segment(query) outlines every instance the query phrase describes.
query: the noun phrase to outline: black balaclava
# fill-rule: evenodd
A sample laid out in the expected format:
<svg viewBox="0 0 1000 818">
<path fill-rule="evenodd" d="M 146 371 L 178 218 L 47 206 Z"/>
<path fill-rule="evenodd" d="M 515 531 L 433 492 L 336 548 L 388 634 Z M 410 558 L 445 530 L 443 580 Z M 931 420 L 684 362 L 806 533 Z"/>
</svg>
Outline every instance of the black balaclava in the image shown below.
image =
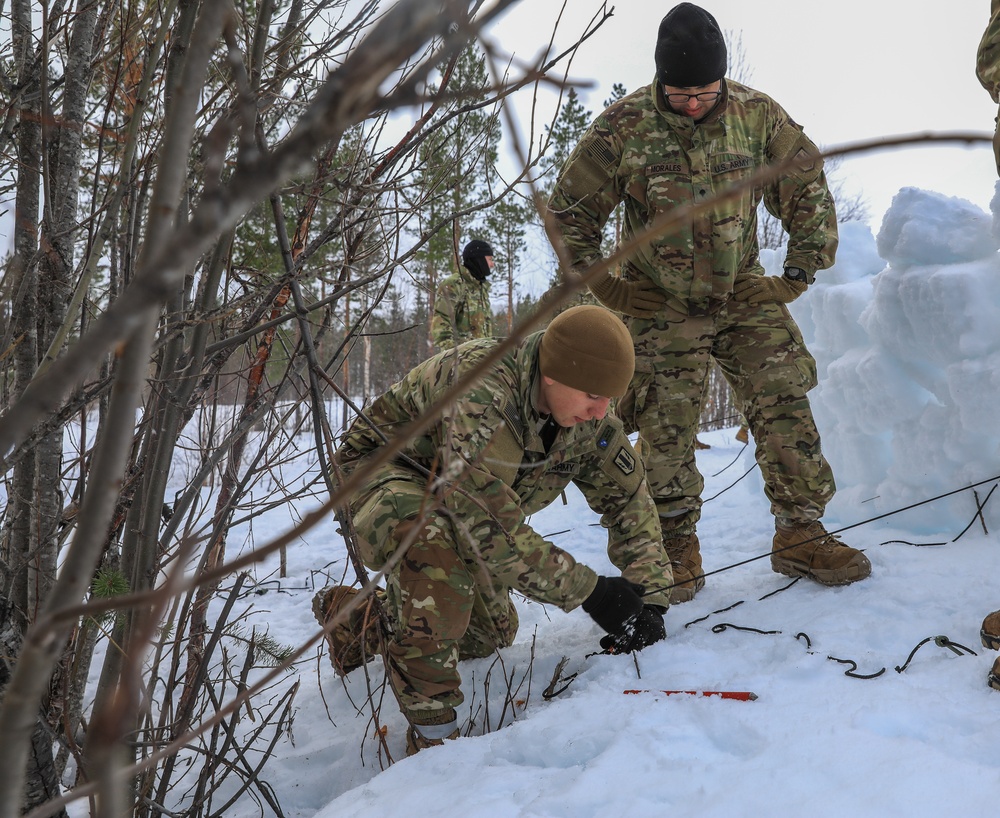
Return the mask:
<svg viewBox="0 0 1000 818">
<path fill-rule="evenodd" d="M 468 243 L 463 250 L 462 259 L 463 266 L 468 270 L 473 277 L 479 281 L 484 281 L 490 274 L 491 270 L 485 259 L 489 256 L 493 256 L 493 250 L 487 242 L 479 240 L 473 240 Z"/>
<path fill-rule="evenodd" d="M 692 3 L 685 2 L 674 7 L 662 20 L 659 27 L 655 52 L 656 74 L 661 84 L 679 88 L 692 88 L 708 85 L 724 77 L 727 69 L 727 51 L 724 37 L 713 15 Z"/>
</svg>

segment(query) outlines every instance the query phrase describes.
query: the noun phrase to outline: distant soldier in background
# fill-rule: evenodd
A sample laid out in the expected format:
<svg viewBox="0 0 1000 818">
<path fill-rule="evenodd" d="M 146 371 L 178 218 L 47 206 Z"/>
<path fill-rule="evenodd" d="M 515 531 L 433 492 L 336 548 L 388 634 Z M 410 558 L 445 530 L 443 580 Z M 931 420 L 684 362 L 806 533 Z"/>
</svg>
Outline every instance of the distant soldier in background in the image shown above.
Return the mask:
<svg viewBox="0 0 1000 818">
<path fill-rule="evenodd" d="M 462 270 L 445 278 L 438 287 L 431 327 L 432 338 L 438 350 L 450 349 L 466 341 L 493 337 L 493 316 L 490 298 L 490 283 L 488 279 L 494 267 L 493 249 L 486 241 L 472 240 L 465 246 L 462 256 Z"/>
<path fill-rule="evenodd" d="M 622 265 L 621 276 L 605 275 L 589 285 L 602 304 L 624 315 L 636 346 L 636 378 L 616 409 L 628 431 L 636 431 L 675 576 L 674 603 L 690 600 L 705 583 L 696 525 L 701 516 L 703 482 L 693 450 L 711 360 L 718 362 L 754 435 L 756 456 L 776 523 L 770 564 L 776 572 L 834 586 L 865 579 L 872 569 L 866 555 L 827 532 L 820 520 L 836 489 L 832 471 L 823 453 L 807 394 L 816 384 L 816 366 L 786 305 L 804 292 L 818 270 L 832 266 L 838 239 L 835 209 L 817 148 L 777 102 L 765 94 L 725 78 L 728 49 L 715 17 L 693 3 L 680 3 L 660 21 L 654 55 L 655 81 L 614 103 L 597 117 L 565 164 L 548 205 L 570 257 L 569 279 L 580 275 L 601 258 L 601 230 L 616 207 L 623 206 L 623 244 L 673 210 L 713 202 L 708 209 L 640 244 Z M 756 209 L 761 200 L 789 234 L 784 276 L 766 276 L 759 260 Z M 779 179 L 742 190 L 725 200 L 714 198 L 735 188 L 764 166 L 788 163 Z"/>
<path fill-rule="evenodd" d="M 992 0 L 990 19 L 979 46 L 977 57 L 977 76 L 984 87 L 990 94 L 994 102 L 1000 105 L 1000 0 Z M 1000 650 L 1000 609 L 988 615 L 983 622 L 981 630 L 982 644 L 989 649 Z M 996 658 L 986 680 L 991 687 L 1000 691 L 1000 658 Z M 998 115 L 996 132 L 993 141 L 998 176 L 1000 174 L 1000 115 Z"/>
<path fill-rule="evenodd" d="M 463 702 L 458 660 L 486 656 L 513 643 L 519 621 L 510 590 L 569 611 L 581 606 L 607 634 L 600 644 L 615 653 L 637 651 L 665 637 L 664 617 L 673 580 L 642 464 L 615 416 L 606 416 L 610 400 L 624 393 L 632 376 L 635 358 L 631 340 L 621 320 L 603 307 L 582 305 L 566 310 L 504 355 L 426 431 L 408 440 L 403 452 L 371 473 L 349 503 L 361 557 L 368 569 L 379 570 L 396 558 L 387 574 L 384 601 L 392 631 L 385 635 L 390 682 L 408 723 L 407 754 L 460 735 L 456 707 Z M 355 472 L 390 437 L 427 412 L 456 379 L 477 365 L 499 341 L 472 341 L 427 359 L 377 400 L 349 429 L 335 459 L 345 474 Z M 572 481 L 608 530 L 608 555 L 622 577 L 603 577 L 530 528 L 526 518 L 555 501 Z M 334 667 L 345 674 L 378 651 L 377 628 L 365 635 L 365 616 L 360 612 L 342 627 L 335 624 L 328 640 Z M 314 601 L 314 614 L 326 624 L 357 595 L 356 589 L 340 586 L 324 590 Z"/>
</svg>

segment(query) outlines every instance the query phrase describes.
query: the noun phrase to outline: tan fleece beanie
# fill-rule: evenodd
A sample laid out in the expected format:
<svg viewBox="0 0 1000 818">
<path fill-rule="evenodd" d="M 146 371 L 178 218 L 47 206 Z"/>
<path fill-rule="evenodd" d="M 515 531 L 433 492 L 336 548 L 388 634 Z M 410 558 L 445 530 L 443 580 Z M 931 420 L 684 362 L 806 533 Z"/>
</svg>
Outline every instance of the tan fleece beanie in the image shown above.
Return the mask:
<svg viewBox="0 0 1000 818">
<path fill-rule="evenodd" d="M 604 397 L 619 397 L 624 394 L 633 376 L 635 363 L 633 343 L 627 328 L 615 314 L 600 306 L 581 305 L 568 309 L 554 318 L 545 330 L 540 346 L 539 363 L 542 374 L 564 385 L 587 393 Z"/>
</svg>

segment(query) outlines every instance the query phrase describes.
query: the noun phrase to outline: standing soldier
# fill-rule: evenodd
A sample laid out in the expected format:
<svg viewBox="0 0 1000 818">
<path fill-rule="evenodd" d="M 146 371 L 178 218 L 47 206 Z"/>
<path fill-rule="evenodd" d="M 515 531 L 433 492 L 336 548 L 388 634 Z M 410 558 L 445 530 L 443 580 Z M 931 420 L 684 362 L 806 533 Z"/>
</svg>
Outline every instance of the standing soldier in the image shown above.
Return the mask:
<svg viewBox="0 0 1000 818">
<path fill-rule="evenodd" d="M 549 203 L 572 263 L 568 276 L 579 276 L 599 257 L 601 229 L 619 202 L 624 207 L 624 242 L 673 210 L 711 202 L 767 164 L 795 161 L 778 179 L 746 189 L 641 244 L 623 264 L 620 276 L 607 275 L 589 286 L 604 305 L 624 314 L 637 350 L 636 376 L 617 409 L 627 429 L 639 432 L 648 476 L 677 583 L 672 602 L 688 601 L 705 584 L 696 526 L 701 514 L 703 480 L 695 463 L 694 444 L 703 392 L 713 357 L 734 389 L 738 407 L 749 422 L 776 527 L 771 558 L 772 570 L 832 586 L 867 578 L 872 567 L 865 555 L 830 535 L 819 521 L 836 488 L 806 396 L 816 383 L 816 367 L 786 306 L 809 286 L 816 270 L 832 265 L 838 239 L 834 205 L 816 147 L 773 98 L 725 78 L 728 51 L 715 17 L 692 3 L 680 3 L 664 17 L 657 32 L 655 81 L 618 101 L 598 116 L 566 163 Z M 790 235 L 783 276 L 766 276 L 759 262 L 756 210 L 761 199 Z"/>
<path fill-rule="evenodd" d="M 490 284 L 488 278 L 492 272 L 494 264 L 492 248 L 486 241 L 472 240 L 465 246 L 462 256 L 462 270 L 444 279 L 438 288 L 431 328 L 432 338 L 438 350 L 450 349 L 466 341 L 493 337 L 493 317 L 490 299 Z"/>
<path fill-rule="evenodd" d="M 512 643 L 519 623 L 510 589 L 568 611 L 580 606 L 608 633 L 601 645 L 616 652 L 636 651 L 665 637 L 663 614 L 668 606 L 671 571 L 641 463 L 616 417 L 606 417 L 610 399 L 625 392 L 634 371 L 634 350 L 623 322 L 603 307 L 583 305 L 561 312 L 544 331 L 531 334 L 494 364 L 427 431 L 408 440 L 402 454 L 370 473 L 349 504 L 362 561 L 374 571 L 393 560 L 386 576 L 385 604 L 391 627 L 385 650 L 391 684 L 408 723 L 407 754 L 459 735 L 456 707 L 463 701 L 458 659 L 485 656 Z M 429 411 L 455 381 L 480 363 L 499 341 L 485 340 L 462 344 L 457 355 L 443 351 L 423 362 L 379 399 L 349 429 L 337 454 L 338 465 L 348 474 L 361 467 L 386 439 Z M 579 488 L 608 531 L 608 555 L 623 577 L 602 577 L 527 526 L 526 518 L 554 501 L 571 481 Z M 330 633 L 331 660 L 342 673 L 362 664 L 377 648 L 364 633 L 364 616 L 358 616 Z M 323 592 L 313 603 L 317 618 L 325 624 L 358 593 L 340 586 Z"/>
<path fill-rule="evenodd" d="M 977 76 L 984 87 L 990 94 L 994 102 L 1000 104 L 1000 0 L 992 0 L 990 20 L 980 43 L 977 56 Z M 981 630 L 982 644 L 989 649 L 1000 650 L 1000 609 L 988 615 L 983 622 Z M 1000 691 L 1000 657 L 994 663 L 987 677 L 988 686 Z M 1000 175 L 1000 115 L 997 119 L 997 128 L 993 141 L 998 175 Z"/>
</svg>

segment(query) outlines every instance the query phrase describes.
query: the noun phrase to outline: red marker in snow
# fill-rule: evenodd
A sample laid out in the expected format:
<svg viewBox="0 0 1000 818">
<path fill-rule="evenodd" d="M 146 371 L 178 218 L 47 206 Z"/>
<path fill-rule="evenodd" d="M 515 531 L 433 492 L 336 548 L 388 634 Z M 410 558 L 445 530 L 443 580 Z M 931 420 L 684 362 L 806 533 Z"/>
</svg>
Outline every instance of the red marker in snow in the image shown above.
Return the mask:
<svg viewBox="0 0 1000 818">
<path fill-rule="evenodd" d="M 627 689 L 622 692 L 625 694 L 652 694 L 675 695 L 681 694 L 686 695 L 706 697 L 717 697 L 725 699 L 730 699 L 742 701 L 752 701 L 758 698 L 755 693 L 747 691 L 712 691 L 690 690 L 649 690 Z"/>
</svg>

